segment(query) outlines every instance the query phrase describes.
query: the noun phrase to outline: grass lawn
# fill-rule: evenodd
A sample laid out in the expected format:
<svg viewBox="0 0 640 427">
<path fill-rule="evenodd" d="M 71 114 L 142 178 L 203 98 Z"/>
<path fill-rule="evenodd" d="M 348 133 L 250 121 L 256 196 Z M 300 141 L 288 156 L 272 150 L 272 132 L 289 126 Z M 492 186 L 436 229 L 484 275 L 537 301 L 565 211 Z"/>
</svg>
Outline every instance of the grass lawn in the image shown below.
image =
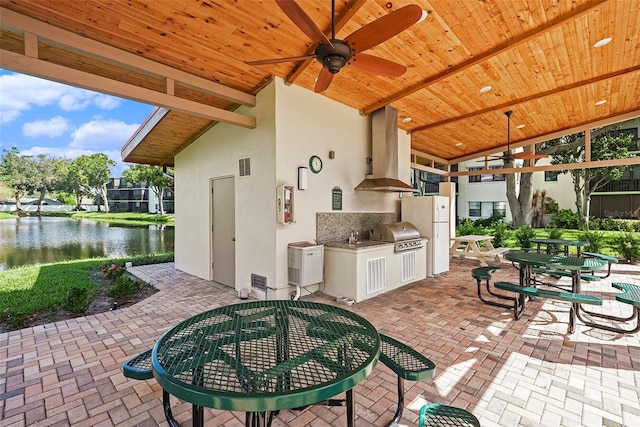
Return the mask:
<svg viewBox="0 0 640 427">
<path fill-rule="evenodd" d="M 69 212 L 48 212 L 42 214 L 48 216 L 63 216 L 80 219 L 88 219 L 98 221 L 107 221 L 112 223 L 133 225 L 138 224 L 142 225 L 159 224 L 170 226 L 175 226 L 175 214 L 167 214 L 163 215 L 148 213 L 118 212 L 111 213 L 79 211 L 71 211 Z"/>
<path fill-rule="evenodd" d="M 0 220 L 5 219 L 15 219 L 16 217 L 16 215 L 14 215 L 8 212 L 0 212 Z"/>
<path fill-rule="evenodd" d="M 598 252 L 607 255 L 619 257 L 622 255 L 613 247 L 613 240 L 618 236 L 624 234 L 624 232 L 614 231 L 598 231 L 603 237 L 600 243 L 600 249 Z M 579 237 L 585 232 L 573 229 L 564 229 L 562 233 L 561 239 L 566 240 L 583 240 Z M 520 245 L 515 236 L 515 231 L 511 231 L 508 238 L 506 240 L 504 246 L 513 249 L 520 249 Z M 549 238 L 550 229 L 538 228 L 533 231 L 535 231 L 535 238 Z M 572 253 L 575 253 L 575 247 L 571 248 Z M 532 243 L 532 247 L 536 248 L 536 245 Z M 488 229 L 489 234 L 491 234 L 492 230 Z"/>
<path fill-rule="evenodd" d="M 115 261 L 122 265 L 129 260 L 135 265 L 168 262 L 173 260 L 173 252 L 116 259 L 100 258 L 16 267 L 0 272 L 0 329 L 3 324 L 13 329 L 28 323 L 35 317 L 40 319 L 55 318 L 56 313 L 62 310 L 70 290 L 74 288 L 82 288 L 88 290 L 90 298 L 94 295 L 102 285 L 94 282 L 91 276 L 100 273 L 100 267 L 108 261 Z"/>
<path fill-rule="evenodd" d="M 76 287 L 88 289 L 93 296 L 98 289 L 91 279 L 92 274 L 98 271 L 104 260 L 93 259 L 87 260 L 64 262 L 52 264 L 32 265 L 19 267 L 0 272 L 0 322 L 12 325 L 19 325 L 26 322 L 36 313 L 43 315 L 61 309 L 70 289 Z"/>
</svg>

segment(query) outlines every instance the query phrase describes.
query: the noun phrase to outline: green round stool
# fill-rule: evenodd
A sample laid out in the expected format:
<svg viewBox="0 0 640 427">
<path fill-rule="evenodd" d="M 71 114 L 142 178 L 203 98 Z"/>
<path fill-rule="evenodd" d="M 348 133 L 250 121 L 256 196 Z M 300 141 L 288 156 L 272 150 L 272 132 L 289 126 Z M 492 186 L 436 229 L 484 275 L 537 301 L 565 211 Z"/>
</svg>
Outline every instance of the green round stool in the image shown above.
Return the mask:
<svg viewBox="0 0 640 427">
<path fill-rule="evenodd" d="M 447 427 L 451 426 L 456 427 L 480 427 L 480 424 L 477 418 L 471 413 L 460 408 L 431 403 L 425 405 L 420 409 L 419 427 L 424 427 L 429 426 L 436 427 Z"/>
</svg>

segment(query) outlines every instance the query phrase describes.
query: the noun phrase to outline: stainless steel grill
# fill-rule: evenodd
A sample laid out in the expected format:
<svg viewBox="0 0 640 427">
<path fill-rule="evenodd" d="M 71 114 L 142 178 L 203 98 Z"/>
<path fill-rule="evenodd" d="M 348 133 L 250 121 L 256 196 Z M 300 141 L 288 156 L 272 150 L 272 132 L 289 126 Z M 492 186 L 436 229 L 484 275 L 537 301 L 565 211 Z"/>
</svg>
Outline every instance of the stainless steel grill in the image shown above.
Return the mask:
<svg viewBox="0 0 640 427">
<path fill-rule="evenodd" d="M 409 222 L 398 222 L 394 223 L 381 223 L 374 225 L 370 238 L 372 240 L 396 243 L 394 248 L 396 252 L 421 248 L 423 245 L 420 234 L 415 226 Z"/>
</svg>

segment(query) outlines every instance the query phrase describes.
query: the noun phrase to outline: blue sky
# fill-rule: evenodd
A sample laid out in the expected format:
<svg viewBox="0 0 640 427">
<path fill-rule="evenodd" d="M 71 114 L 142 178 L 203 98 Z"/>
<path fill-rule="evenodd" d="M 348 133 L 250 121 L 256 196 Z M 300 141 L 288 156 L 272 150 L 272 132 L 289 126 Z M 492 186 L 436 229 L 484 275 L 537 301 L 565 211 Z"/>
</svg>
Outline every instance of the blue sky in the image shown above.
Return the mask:
<svg viewBox="0 0 640 427">
<path fill-rule="evenodd" d="M 152 106 L 41 79 L 0 69 L 0 151 L 16 146 L 21 153 L 27 155 L 46 154 L 52 156 L 73 159 L 84 154 L 104 153 L 119 164 L 111 169 L 114 176 L 120 176 L 122 171 L 127 166 L 122 161 L 120 151 L 122 147 L 155 108 Z"/>
</svg>

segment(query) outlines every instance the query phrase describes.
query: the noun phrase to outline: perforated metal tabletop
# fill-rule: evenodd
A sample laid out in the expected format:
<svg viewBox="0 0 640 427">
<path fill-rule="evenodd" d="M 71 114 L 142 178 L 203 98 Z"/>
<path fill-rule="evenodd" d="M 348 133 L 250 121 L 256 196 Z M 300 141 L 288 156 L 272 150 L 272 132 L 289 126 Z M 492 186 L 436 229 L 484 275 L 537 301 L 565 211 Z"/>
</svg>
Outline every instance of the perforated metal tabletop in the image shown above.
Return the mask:
<svg viewBox="0 0 640 427">
<path fill-rule="evenodd" d="M 154 376 L 162 387 L 172 395 L 201 407 L 250 412 L 272 411 L 303 406 L 319 402 L 349 390 L 366 377 L 373 369 L 379 357 L 380 339 L 377 331 L 368 321 L 347 309 L 314 302 L 282 300 L 249 302 L 222 307 L 199 314 L 180 323 L 164 334 L 155 345 L 152 356 Z"/>
</svg>

